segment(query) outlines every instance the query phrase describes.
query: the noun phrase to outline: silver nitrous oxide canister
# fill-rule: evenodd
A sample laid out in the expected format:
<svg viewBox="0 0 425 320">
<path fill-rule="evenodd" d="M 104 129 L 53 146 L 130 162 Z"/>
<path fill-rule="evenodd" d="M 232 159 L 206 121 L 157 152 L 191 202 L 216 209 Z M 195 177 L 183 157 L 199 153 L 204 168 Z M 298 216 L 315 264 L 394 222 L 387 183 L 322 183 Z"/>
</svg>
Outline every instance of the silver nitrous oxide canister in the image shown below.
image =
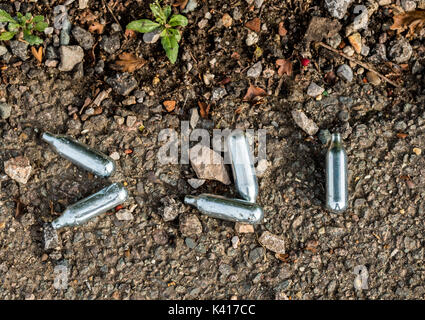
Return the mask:
<svg viewBox="0 0 425 320">
<path fill-rule="evenodd" d="M 338 133 L 332 133 L 331 144 L 327 153 L 326 160 L 326 206 L 328 210 L 335 212 L 342 212 L 347 208 L 348 202 L 348 178 L 347 157 L 346 152 L 342 144 L 341 135 Z"/>
<path fill-rule="evenodd" d="M 45 131 L 40 138 L 52 146 L 55 152 L 80 167 L 91 172 L 96 175 L 104 177 L 110 176 L 115 171 L 115 164 L 113 159 L 98 151 L 66 135 L 54 135 Z"/>
<path fill-rule="evenodd" d="M 231 163 L 236 189 L 242 198 L 250 202 L 255 203 L 258 193 L 258 184 L 253 159 L 248 140 L 243 131 L 239 130 L 234 130 L 227 138 L 227 145 Z"/>
<path fill-rule="evenodd" d="M 52 228 L 57 229 L 68 226 L 78 226 L 95 217 L 113 208 L 127 200 L 128 196 L 128 193 L 124 186 L 120 183 L 116 183 L 104 188 L 98 192 L 66 208 L 66 209 L 61 216 L 52 222 Z"/>
<path fill-rule="evenodd" d="M 222 196 L 210 194 L 203 194 L 196 196 L 185 196 L 184 202 L 197 208 L 202 213 L 211 217 L 225 220 L 250 224 L 256 224 L 261 223 L 264 215 L 261 207 L 254 203 L 248 201 L 237 199 L 230 199 Z"/>
</svg>

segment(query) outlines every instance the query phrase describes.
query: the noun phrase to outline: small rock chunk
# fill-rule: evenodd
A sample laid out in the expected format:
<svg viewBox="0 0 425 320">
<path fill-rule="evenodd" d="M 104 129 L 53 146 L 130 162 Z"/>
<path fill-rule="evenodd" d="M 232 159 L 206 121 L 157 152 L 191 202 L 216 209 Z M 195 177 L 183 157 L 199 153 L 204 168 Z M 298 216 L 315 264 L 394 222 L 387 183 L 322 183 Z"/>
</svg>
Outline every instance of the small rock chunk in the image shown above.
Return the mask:
<svg viewBox="0 0 425 320">
<path fill-rule="evenodd" d="M 201 223 L 196 215 L 192 214 L 185 214 L 180 217 L 180 222 L 179 229 L 183 236 L 187 237 L 200 235 L 202 232 L 202 227 Z"/>
<path fill-rule="evenodd" d="M 276 235 L 273 234 L 268 231 L 264 231 L 259 239 L 259 243 L 263 246 L 269 250 L 279 254 L 284 254 L 285 252 L 285 243 L 284 239 L 281 238 Z"/>
<path fill-rule="evenodd" d="M 197 175 L 199 179 L 215 180 L 219 181 L 226 185 L 230 184 L 230 179 L 226 170 L 223 159 L 220 154 L 209 148 L 201 144 L 197 144 L 189 150 L 190 160 L 192 167 Z"/>
<path fill-rule="evenodd" d="M 84 53 L 83 49 L 79 46 L 75 45 L 71 46 L 61 46 L 59 50 L 61 58 L 61 62 L 58 68 L 61 71 L 71 71 L 74 67 L 76 65 L 82 61 L 84 57 Z"/>
<path fill-rule="evenodd" d="M 18 156 L 20 157 L 13 158 L 9 160 L 4 163 L 4 169 L 7 175 L 14 180 L 20 183 L 25 184 L 26 184 L 30 176 L 32 168 L 30 164 L 30 162 L 28 158 L 22 156 Z"/>
<path fill-rule="evenodd" d="M 308 118 L 305 114 L 305 113 L 299 110 L 293 110 L 292 112 L 292 116 L 297 125 L 307 133 L 307 134 L 311 135 L 315 135 L 319 129 L 315 122 Z"/>
</svg>

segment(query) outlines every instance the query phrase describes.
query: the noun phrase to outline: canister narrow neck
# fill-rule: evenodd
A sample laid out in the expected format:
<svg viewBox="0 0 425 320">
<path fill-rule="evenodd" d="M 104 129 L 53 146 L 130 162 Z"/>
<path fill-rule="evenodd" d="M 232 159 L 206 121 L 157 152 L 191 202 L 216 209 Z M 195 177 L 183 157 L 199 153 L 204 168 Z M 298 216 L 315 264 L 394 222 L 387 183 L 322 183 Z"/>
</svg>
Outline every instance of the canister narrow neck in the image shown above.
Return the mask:
<svg viewBox="0 0 425 320">
<path fill-rule="evenodd" d="M 54 135 L 48 132 L 44 132 L 41 137 L 42 140 L 48 143 L 50 143 L 54 141 L 55 137 Z"/>
<path fill-rule="evenodd" d="M 332 135 L 331 142 L 332 144 L 336 144 L 340 145 L 342 141 L 340 133 L 333 133 Z"/>
<path fill-rule="evenodd" d="M 196 197 L 188 195 L 189 196 L 185 196 L 184 201 L 185 204 L 191 205 L 195 205 L 196 203 Z"/>
</svg>

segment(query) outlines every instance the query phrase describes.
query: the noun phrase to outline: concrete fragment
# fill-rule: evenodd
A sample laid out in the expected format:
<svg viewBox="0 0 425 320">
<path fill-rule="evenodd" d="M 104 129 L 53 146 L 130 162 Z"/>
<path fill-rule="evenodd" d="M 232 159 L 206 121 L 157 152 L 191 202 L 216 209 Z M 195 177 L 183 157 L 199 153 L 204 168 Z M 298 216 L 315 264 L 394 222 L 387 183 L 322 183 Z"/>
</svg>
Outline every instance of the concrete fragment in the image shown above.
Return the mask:
<svg viewBox="0 0 425 320">
<path fill-rule="evenodd" d="M 307 134 L 311 135 L 315 135 L 319 129 L 319 128 L 315 123 L 315 122 L 308 118 L 305 114 L 305 113 L 300 110 L 293 110 L 292 112 L 292 116 L 297 125 L 307 133 Z"/>
<path fill-rule="evenodd" d="M 25 184 L 26 184 L 30 176 L 32 168 L 30 164 L 30 162 L 28 158 L 22 156 L 18 156 L 20 157 L 13 158 L 9 160 L 4 163 L 4 169 L 7 175 L 14 180 L 20 183 Z"/>
<path fill-rule="evenodd" d="M 218 153 L 211 149 L 199 143 L 193 147 L 189 150 L 190 156 L 190 160 L 192 167 L 197 175 L 199 179 L 215 180 L 219 181 L 226 185 L 230 184 L 230 179 L 226 170 L 223 159 Z"/>
<path fill-rule="evenodd" d="M 276 235 L 273 234 L 268 231 L 264 231 L 259 239 L 259 243 L 263 246 L 269 250 L 279 254 L 284 254 L 285 252 L 285 243 L 284 239 L 281 238 Z"/>
</svg>

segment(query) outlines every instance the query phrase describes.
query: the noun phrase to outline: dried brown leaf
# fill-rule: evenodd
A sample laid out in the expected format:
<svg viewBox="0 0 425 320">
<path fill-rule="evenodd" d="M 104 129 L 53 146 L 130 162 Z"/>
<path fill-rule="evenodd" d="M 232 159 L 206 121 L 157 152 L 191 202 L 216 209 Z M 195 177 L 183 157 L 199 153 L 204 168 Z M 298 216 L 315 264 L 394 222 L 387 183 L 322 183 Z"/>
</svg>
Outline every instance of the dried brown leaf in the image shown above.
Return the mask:
<svg viewBox="0 0 425 320">
<path fill-rule="evenodd" d="M 188 2 L 188 0 L 176 0 L 175 4 L 174 2 L 172 6 L 175 7 L 179 7 L 181 11 L 182 10 L 185 9 L 186 6 Z"/>
<path fill-rule="evenodd" d="M 38 49 L 38 51 L 35 47 L 31 47 L 31 51 L 33 55 L 39 62 L 40 63 L 42 62 L 43 52 L 43 47 L 40 46 Z"/>
<path fill-rule="evenodd" d="M 245 28 L 246 27 L 251 30 L 258 33 L 259 31 L 260 33 L 260 28 L 261 20 L 258 18 L 254 18 L 254 19 L 249 21 L 245 24 Z"/>
<path fill-rule="evenodd" d="M 209 103 L 208 105 L 204 102 L 198 101 L 198 105 L 200 109 L 200 114 L 203 119 L 207 119 L 209 114 L 211 105 Z"/>
<path fill-rule="evenodd" d="M 402 32 L 408 28 L 409 28 L 409 33 L 408 31 L 407 37 L 413 36 L 415 33 L 417 31 L 425 25 L 425 10 L 416 10 L 393 16 L 394 24 L 389 28 L 392 30 L 397 30 L 397 34 L 398 33 Z"/>
<path fill-rule="evenodd" d="M 112 68 L 124 72 L 130 72 L 130 73 L 141 68 L 146 64 L 146 60 L 142 58 L 138 58 L 138 57 L 131 53 L 130 53 L 125 52 L 120 55 L 119 56 L 119 60 L 116 60 L 114 65 L 112 65 Z"/>
<path fill-rule="evenodd" d="M 88 27 L 89 32 L 93 33 L 102 34 L 104 30 L 105 25 L 102 24 L 98 22 L 94 22 Z"/>
<path fill-rule="evenodd" d="M 247 91 L 246 95 L 244 96 L 243 101 L 250 101 L 255 98 L 258 97 L 267 95 L 266 91 L 264 89 L 257 87 L 256 87 L 251 84 Z"/>
<path fill-rule="evenodd" d="M 166 100 L 168 101 L 164 101 L 163 104 L 166 109 L 168 112 L 172 112 L 175 109 L 176 105 L 176 101 L 172 100 Z"/>
<path fill-rule="evenodd" d="M 278 32 L 280 36 L 285 36 L 287 33 L 287 31 L 285 27 L 284 28 L 284 23 L 282 22 L 280 22 L 278 28 Z"/>
<path fill-rule="evenodd" d="M 291 61 L 286 59 L 278 59 L 276 60 L 276 64 L 279 68 L 278 71 L 278 75 L 282 77 L 285 73 L 287 76 L 292 76 L 292 72 L 293 66 Z"/>
</svg>

